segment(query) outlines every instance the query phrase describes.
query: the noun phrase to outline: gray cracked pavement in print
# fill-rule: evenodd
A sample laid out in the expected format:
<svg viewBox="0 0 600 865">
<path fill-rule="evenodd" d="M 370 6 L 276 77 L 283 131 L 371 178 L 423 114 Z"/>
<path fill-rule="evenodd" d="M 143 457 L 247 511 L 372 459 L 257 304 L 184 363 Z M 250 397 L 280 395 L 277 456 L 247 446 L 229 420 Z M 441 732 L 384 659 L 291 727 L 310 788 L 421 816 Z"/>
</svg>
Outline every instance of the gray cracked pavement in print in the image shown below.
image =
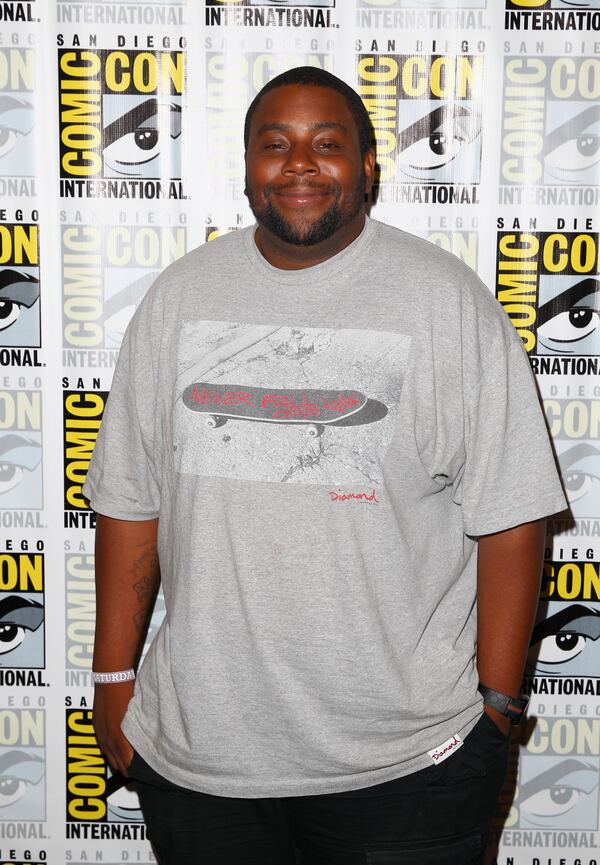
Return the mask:
<svg viewBox="0 0 600 865">
<path fill-rule="evenodd" d="M 178 395 L 174 408 L 175 443 L 179 469 L 182 473 L 250 480 L 291 483 L 379 485 L 382 481 L 382 466 L 398 417 L 398 407 L 410 341 L 409 337 L 389 332 L 270 326 L 229 322 L 198 321 L 186 323 L 182 328 L 179 350 L 177 391 Z M 207 382 L 219 387 L 229 384 L 245 388 L 350 390 L 362 392 L 369 401 L 376 401 L 382 409 L 376 417 L 362 408 L 347 426 L 323 425 L 319 437 L 309 437 L 308 423 L 275 423 L 229 418 L 217 428 L 208 427 L 207 414 L 186 409 L 180 397 L 186 387 L 197 382 Z"/>
</svg>

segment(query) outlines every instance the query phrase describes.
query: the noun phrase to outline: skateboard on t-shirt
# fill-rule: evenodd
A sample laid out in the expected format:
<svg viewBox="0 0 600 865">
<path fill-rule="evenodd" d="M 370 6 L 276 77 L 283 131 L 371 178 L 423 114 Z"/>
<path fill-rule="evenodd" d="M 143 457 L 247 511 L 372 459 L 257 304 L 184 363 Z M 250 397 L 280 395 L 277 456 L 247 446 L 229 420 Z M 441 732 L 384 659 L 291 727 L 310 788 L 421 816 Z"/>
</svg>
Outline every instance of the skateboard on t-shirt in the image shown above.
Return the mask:
<svg viewBox="0 0 600 865">
<path fill-rule="evenodd" d="M 205 414 L 207 426 L 213 428 L 221 426 L 229 419 L 285 424 L 304 424 L 309 437 L 319 436 L 326 425 L 333 424 L 359 412 L 367 404 L 367 397 L 358 391 L 321 389 L 274 389 L 240 385 L 197 382 L 187 387 L 183 394 L 183 403 L 190 410 Z"/>
</svg>

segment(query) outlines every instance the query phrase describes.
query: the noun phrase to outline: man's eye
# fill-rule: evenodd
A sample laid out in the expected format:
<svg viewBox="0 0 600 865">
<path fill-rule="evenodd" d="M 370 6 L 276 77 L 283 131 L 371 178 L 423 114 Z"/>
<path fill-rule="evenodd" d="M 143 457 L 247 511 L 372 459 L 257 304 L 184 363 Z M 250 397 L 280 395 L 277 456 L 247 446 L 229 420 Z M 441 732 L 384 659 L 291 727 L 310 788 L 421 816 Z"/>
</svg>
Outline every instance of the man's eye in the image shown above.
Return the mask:
<svg viewBox="0 0 600 865">
<path fill-rule="evenodd" d="M 585 647 L 587 641 L 585 637 L 579 634 L 571 632 L 558 632 L 558 633 L 550 635 L 541 640 L 539 644 L 539 651 L 537 659 L 538 663 L 555 664 L 563 663 L 571 660 L 579 655 Z"/>
<path fill-rule="evenodd" d="M 328 141 L 323 141 L 325 142 L 320 142 L 316 145 L 318 149 L 327 151 L 330 150 L 334 150 L 339 148 L 338 142 Z"/>
<path fill-rule="evenodd" d="M 0 655 L 9 653 L 22 644 L 26 636 L 25 628 L 14 624 L 6 623 L 8 624 L 0 624 Z"/>
<path fill-rule="evenodd" d="M 573 307 L 554 316 L 538 329 L 538 334 L 544 341 L 559 342 L 575 342 L 585 338 L 596 331 L 600 323 L 600 314 L 597 309 L 586 307 Z"/>
<path fill-rule="evenodd" d="M 13 301 L 7 300 L 0 300 L 0 330 L 6 329 L 19 319 L 21 308 L 19 304 Z"/>
</svg>

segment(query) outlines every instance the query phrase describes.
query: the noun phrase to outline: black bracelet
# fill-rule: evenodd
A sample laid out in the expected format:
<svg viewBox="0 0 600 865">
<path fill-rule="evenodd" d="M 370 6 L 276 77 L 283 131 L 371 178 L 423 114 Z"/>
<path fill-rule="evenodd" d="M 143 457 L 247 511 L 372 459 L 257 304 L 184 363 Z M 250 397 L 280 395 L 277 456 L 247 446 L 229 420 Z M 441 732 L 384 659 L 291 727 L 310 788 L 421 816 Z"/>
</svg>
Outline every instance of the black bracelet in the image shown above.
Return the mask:
<svg viewBox="0 0 600 865">
<path fill-rule="evenodd" d="M 529 697 L 516 697 L 510 696 L 479 683 L 478 689 L 483 697 L 484 704 L 490 706 L 509 718 L 512 725 L 517 725 L 520 721 L 529 703 Z"/>
</svg>

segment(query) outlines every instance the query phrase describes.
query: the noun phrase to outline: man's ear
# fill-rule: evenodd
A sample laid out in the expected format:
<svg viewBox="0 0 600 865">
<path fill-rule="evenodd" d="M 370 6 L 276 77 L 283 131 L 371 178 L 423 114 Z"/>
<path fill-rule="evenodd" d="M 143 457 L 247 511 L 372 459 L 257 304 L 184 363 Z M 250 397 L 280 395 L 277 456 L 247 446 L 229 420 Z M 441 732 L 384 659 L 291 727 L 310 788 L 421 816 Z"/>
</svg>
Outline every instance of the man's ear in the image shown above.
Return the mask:
<svg viewBox="0 0 600 865">
<path fill-rule="evenodd" d="M 373 150 L 369 149 L 365 154 L 363 158 L 363 163 L 366 182 L 365 185 L 365 194 L 369 194 L 372 188 L 374 182 L 375 176 L 376 158 Z"/>
</svg>

